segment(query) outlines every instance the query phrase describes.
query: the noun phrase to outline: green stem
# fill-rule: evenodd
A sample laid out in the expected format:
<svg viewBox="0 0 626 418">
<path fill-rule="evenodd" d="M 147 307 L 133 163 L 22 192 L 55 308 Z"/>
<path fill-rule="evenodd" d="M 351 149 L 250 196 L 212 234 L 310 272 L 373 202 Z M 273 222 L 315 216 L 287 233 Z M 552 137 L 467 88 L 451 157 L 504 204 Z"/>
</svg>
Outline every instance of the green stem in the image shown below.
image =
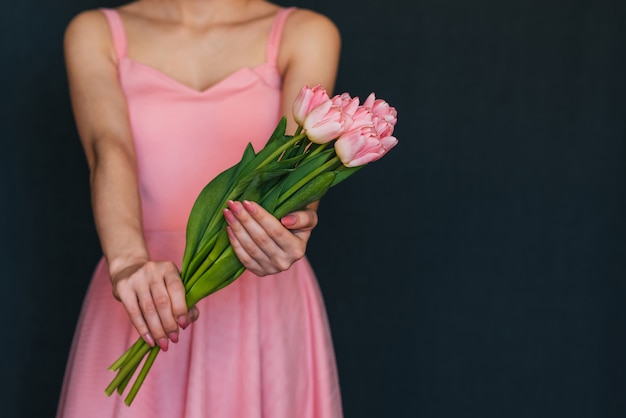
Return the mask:
<svg viewBox="0 0 626 418">
<path fill-rule="evenodd" d="M 225 281 L 216 288 L 214 289 L 212 293 L 214 293 L 218 291 L 227 286 L 235 280 L 245 272 L 246 268 L 242 266 L 240 269 L 235 272 L 231 278 Z"/>
<path fill-rule="evenodd" d="M 185 266 L 181 272 L 181 276 L 185 285 L 197 271 L 203 259 L 207 257 L 210 253 L 214 247 L 217 239 L 217 235 L 215 235 L 206 241 L 202 246 L 191 258 L 187 266 Z"/>
<path fill-rule="evenodd" d="M 122 383 L 129 373 L 132 374 L 145 355 L 152 349 L 148 344 L 146 344 L 130 357 L 127 360 L 118 372 L 117 376 L 115 377 L 106 389 L 105 392 L 109 397 L 113 393 L 118 386 Z"/>
<path fill-rule="evenodd" d="M 277 206 L 283 203 L 291 196 L 298 191 L 301 187 L 320 174 L 333 169 L 338 163 L 341 164 L 340 159 L 336 156 L 325 163 L 301 179 L 286 191 L 282 194 L 278 200 Z"/>
<path fill-rule="evenodd" d="M 109 367 L 109 370 L 113 371 L 117 370 L 125 364 L 126 360 L 131 356 L 141 347 L 142 343 L 145 344 L 145 342 L 142 338 L 138 338 L 138 340 L 121 356 Z"/>
<path fill-rule="evenodd" d="M 202 263 L 195 271 L 192 275 L 184 284 L 187 292 L 192 288 L 199 278 L 203 275 L 205 271 L 209 269 L 212 264 L 220 257 L 229 244 L 227 233 L 225 230 L 221 230 L 220 234 L 215 240 L 215 244 L 212 250 L 206 257 Z"/>
<path fill-rule="evenodd" d="M 187 306 L 193 306 L 200 300 L 224 286 L 225 283 L 233 280 L 234 273 L 240 270 L 242 265 L 234 252 L 232 246 L 228 245 L 216 261 L 207 271 L 205 271 L 194 287 L 190 288 L 186 293 L 186 298 Z"/>
<path fill-rule="evenodd" d="M 127 374 L 125 378 L 121 381 L 116 390 L 119 395 L 122 395 L 128 384 L 131 380 L 139 365 L 139 363 L 133 367 L 132 371 Z"/>
<path fill-rule="evenodd" d="M 303 162 L 307 160 L 308 159 L 312 158 L 316 155 L 323 151 L 325 149 L 326 149 L 329 143 L 324 143 L 326 144 L 314 144 L 318 146 L 314 147 L 316 148 L 308 154 Z M 311 143 L 312 145 L 315 143 Z"/>
<path fill-rule="evenodd" d="M 279 147 L 264 160 L 255 167 L 260 168 L 275 160 L 279 156 L 286 150 L 291 147 L 297 142 L 301 140 L 307 136 L 301 133 L 294 136 L 288 141 L 283 144 Z"/>
<path fill-rule="evenodd" d="M 159 346 L 155 346 L 151 351 L 142 368 L 130 391 L 125 400 L 126 405 L 130 406 L 135 397 L 144 381 L 158 354 L 160 349 Z"/>
</svg>

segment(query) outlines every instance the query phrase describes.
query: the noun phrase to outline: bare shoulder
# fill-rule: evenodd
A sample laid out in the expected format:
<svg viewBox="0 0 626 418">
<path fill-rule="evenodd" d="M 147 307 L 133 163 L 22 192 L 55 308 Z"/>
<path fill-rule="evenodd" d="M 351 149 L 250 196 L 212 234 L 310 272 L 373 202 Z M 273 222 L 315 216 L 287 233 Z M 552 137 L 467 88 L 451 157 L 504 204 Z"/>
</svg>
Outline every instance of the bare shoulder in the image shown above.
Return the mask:
<svg viewBox="0 0 626 418">
<path fill-rule="evenodd" d="M 102 51 L 109 49 L 112 44 L 112 40 L 109 27 L 104 14 L 99 10 L 94 9 L 81 12 L 72 18 L 65 29 L 64 40 L 64 47 L 66 54 L 80 53 L 88 49 L 98 49 Z"/>
<path fill-rule="evenodd" d="M 300 41 L 304 41 L 307 39 L 323 38 L 325 40 L 331 40 L 340 41 L 340 33 L 335 23 L 328 17 L 318 12 L 312 10 L 297 8 L 291 13 L 286 22 L 285 27 L 285 36 L 287 39 L 292 38 L 296 38 Z"/>
<path fill-rule="evenodd" d="M 280 58 L 285 69 L 294 61 L 305 62 L 311 59 L 326 59 L 326 57 L 336 56 L 339 52 L 341 44 L 341 39 L 339 30 L 335 23 L 328 17 L 318 12 L 306 9 L 297 8 L 289 16 L 285 24 L 281 45 L 281 54 Z"/>
<path fill-rule="evenodd" d="M 108 26 L 104 14 L 99 10 L 94 9 L 81 12 L 72 18 L 66 28 L 66 37 L 77 38 L 84 36 L 92 36 L 99 32 L 108 31 Z"/>
</svg>

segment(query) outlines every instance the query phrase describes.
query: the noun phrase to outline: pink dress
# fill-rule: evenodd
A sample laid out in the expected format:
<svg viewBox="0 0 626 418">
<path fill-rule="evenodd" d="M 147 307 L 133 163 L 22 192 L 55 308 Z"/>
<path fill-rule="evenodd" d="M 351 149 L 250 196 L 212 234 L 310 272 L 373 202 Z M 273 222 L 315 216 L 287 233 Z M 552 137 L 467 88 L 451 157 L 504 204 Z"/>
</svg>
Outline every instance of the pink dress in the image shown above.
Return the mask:
<svg viewBox="0 0 626 418">
<path fill-rule="evenodd" d="M 181 333 L 179 342 L 160 354 L 132 405 L 128 408 L 117 394 L 107 397 L 104 390 L 116 374 L 106 369 L 138 338 L 123 307 L 113 296 L 105 263 L 101 260 L 95 271 L 82 308 L 67 366 L 57 417 L 62 418 L 164 417 L 171 418 L 321 418 L 342 416 L 339 386 L 330 332 L 323 303 L 316 279 L 307 260 L 303 259 L 281 274 L 260 278 L 246 272 L 231 285 L 199 302 L 200 319 Z M 195 91 L 153 68 L 127 58 L 125 33 L 119 16 L 114 9 L 105 9 L 119 59 L 119 77 L 128 102 L 130 119 L 136 143 L 146 239 L 153 259 L 180 262 L 184 248 L 186 222 L 192 206 L 202 187 L 216 175 L 239 160 L 246 144 L 250 141 L 259 151 L 280 118 L 280 94 L 281 82 L 276 63 L 283 25 L 291 9 L 281 9 L 274 21 L 268 38 L 266 62 L 254 68 L 241 68 L 205 91 Z"/>
</svg>

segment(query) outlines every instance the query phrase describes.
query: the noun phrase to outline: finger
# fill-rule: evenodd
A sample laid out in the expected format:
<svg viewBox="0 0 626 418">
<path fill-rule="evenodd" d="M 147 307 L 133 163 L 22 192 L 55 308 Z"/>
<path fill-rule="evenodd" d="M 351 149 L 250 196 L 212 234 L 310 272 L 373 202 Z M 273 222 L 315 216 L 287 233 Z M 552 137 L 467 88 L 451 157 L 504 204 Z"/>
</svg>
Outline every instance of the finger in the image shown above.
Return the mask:
<svg viewBox="0 0 626 418">
<path fill-rule="evenodd" d="M 199 315 L 199 310 L 194 306 L 190 308 L 189 309 L 185 315 L 180 316 L 178 319 L 179 326 L 184 330 L 185 329 L 193 322 L 194 322 L 198 319 Z"/>
<path fill-rule="evenodd" d="M 289 244 L 289 240 L 294 237 L 276 218 L 255 202 L 245 201 L 241 204 L 245 210 L 238 215 L 238 218 L 254 242 L 266 252 L 270 257 L 282 248 L 284 248 L 281 243 Z M 256 222 L 247 221 L 252 219 Z"/>
<path fill-rule="evenodd" d="M 257 204 L 249 202 L 229 202 L 229 208 L 236 219 L 236 222 L 230 222 L 231 218 L 227 215 L 227 220 L 234 234 L 242 247 L 248 254 L 252 258 L 263 263 L 268 262 L 270 258 L 280 250 L 278 245 L 268 233 L 272 226 L 270 222 L 263 218 L 263 212 L 273 218 L 274 226 L 286 231 L 279 222 L 265 211 L 261 211 Z M 264 223 L 261 226 L 260 222 Z"/>
<path fill-rule="evenodd" d="M 183 317 L 187 314 L 186 293 L 180 277 L 176 268 L 172 265 L 170 269 L 163 274 L 164 280 L 171 305 L 171 311 L 173 322 L 167 326 L 165 328 L 171 341 L 176 342 L 178 341 L 178 330 L 179 318 Z"/>
<path fill-rule="evenodd" d="M 252 257 L 250 255 L 243 247 L 230 226 L 228 226 L 227 231 L 231 245 L 236 255 L 245 268 L 255 274 L 260 275 L 264 275 L 263 270 L 261 263 Z"/>
<path fill-rule="evenodd" d="M 283 271 L 289 268 L 296 259 L 303 257 L 307 239 L 302 239 L 303 235 L 310 235 L 310 230 L 292 231 L 288 229 L 272 215 L 266 211 L 255 202 L 244 201 L 243 206 L 246 210 L 257 222 L 262 231 L 262 235 L 255 235 L 256 232 L 250 233 L 252 238 L 258 246 L 262 248 L 271 260 L 273 265 L 277 267 L 279 271 Z M 264 238 L 270 241 L 271 245 L 263 241 Z M 301 215 L 300 211 L 293 214 Z M 308 224 L 310 219 L 304 221 Z"/>
<path fill-rule="evenodd" d="M 244 201 L 243 203 L 237 202 L 229 202 L 229 208 L 233 214 L 224 213 L 231 227 L 230 238 L 235 252 L 246 268 L 261 276 L 272 274 L 287 270 L 295 261 L 303 257 L 306 247 L 307 237 L 299 235 L 310 235 L 310 232 L 299 231 L 297 235 L 286 228 L 272 215 L 255 202 Z M 249 263 L 255 262 L 259 265 L 260 270 L 255 270 Z M 235 236 L 239 243 L 234 240 Z"/>
<path fill-rule="evenodd" d="M 248 235 L 248 233 L 243 226 L 242 226 L 232 210 L 228 209 L 224 209 L 223 213 L 226 220 L 228 224 L 227 230 L 231 244 L 236 253 L 244 251 L 240 240 L 246 240 L 251 241 L 251 239 Z"/>
<path fill-rule="evenodd" d="M 134 292 L 126 292 L 122 289 L 118 290 L 119 297 L 133 325 L 139 334 L 150 347 L 155 347 L 155 341 L 144 318 L 143 314 L 136 295 Z"/>
<path fill-rule="evenodd" d="M 281 222 L 284 226 L 293 231 L 296 230 L 309 230 L 314 228 L 318 224 L 318 219 L 317 212 L 311 209 L 304 209 L 306 210 L 296 211 L 291 213 L 282 218 L 281 217 Z"/>
<path fill-rule="evenodd" d="M 194 307 L 190 308 L 187 314 L 187 318 L 189 322 L 190 323 L 195 322 L 199 317 L 199 311 L 197 307 L 193 306 Z"/>
<path fill-rule="evenodd" d="M 167 351 L 168 345 L 168 339 L 177 342 L 178 340 L 178 324 L 172 312 L 172 305 L 169 293 L 164 281 L 157 281 L 152 284 L 151 289 L 152 300 L 154 305 L 159 323 L 163 333 L 159 332 L 153 332 L 153 336 L 154 336 L 158 345 L 165 351 Z"/>
<path fill-rule="evenodd" d="M 160 294 L 157 290 L 149 289 L 146 291 L 138 292 L 138 300 L 140 308 L 143 314 L 144 319 L 147 324 L 151 334 L 157 345 L 159 345 L 163 351 L 167 351 L 168 345 L 165 331 L 163 327 L 157 306 L 157 303 L 163 303 L 161 299 L 161 294 L 166 294 L 163 284 L 161 284 L 163 290 Z"/>
<path fill-rule="evenodd" d="M 286 228 L 272 215 L 254 202 L 243 201 L 243 206 L 250 215 L 257 220 L 258 224 L 262 227 L 262 235 L 260 230 L 258 235 L 250 234 L 255 243 L 267 254 L 269 258 L 268 262 L 264 265 L 266 274 L 271 274 L 287 270 L 297 260 L 303 257 L 306 246 L 306 240 L 304 240 Z M 268 240 L 268 242 L 262 241 L 264 239 Z"/>
</svg>

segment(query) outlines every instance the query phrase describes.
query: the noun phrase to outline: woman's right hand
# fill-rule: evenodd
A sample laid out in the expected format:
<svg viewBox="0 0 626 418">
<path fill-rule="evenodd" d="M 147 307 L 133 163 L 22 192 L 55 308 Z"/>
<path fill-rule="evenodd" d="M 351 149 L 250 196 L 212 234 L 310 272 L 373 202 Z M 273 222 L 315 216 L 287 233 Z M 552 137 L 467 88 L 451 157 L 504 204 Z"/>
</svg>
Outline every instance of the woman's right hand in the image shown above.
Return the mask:
<svg viewBox="0 0 626 418">
<path fill-rule="evenodd" d="M 185 291 L 177 268 L 174 263 L 167 261 L 139 261 L 111 275 L 113 294 L 124 306 L 132 323 L 146 343 L 153 347 L 156 343 L 164 351 L 168 350 L 169 341 L 178 342 L 179 328 L 185 329 L 189 324 L 197 319 L 199 314 L 198 309 L 194 307 L 187 309 L 185 297 Z"/>
</svg>

